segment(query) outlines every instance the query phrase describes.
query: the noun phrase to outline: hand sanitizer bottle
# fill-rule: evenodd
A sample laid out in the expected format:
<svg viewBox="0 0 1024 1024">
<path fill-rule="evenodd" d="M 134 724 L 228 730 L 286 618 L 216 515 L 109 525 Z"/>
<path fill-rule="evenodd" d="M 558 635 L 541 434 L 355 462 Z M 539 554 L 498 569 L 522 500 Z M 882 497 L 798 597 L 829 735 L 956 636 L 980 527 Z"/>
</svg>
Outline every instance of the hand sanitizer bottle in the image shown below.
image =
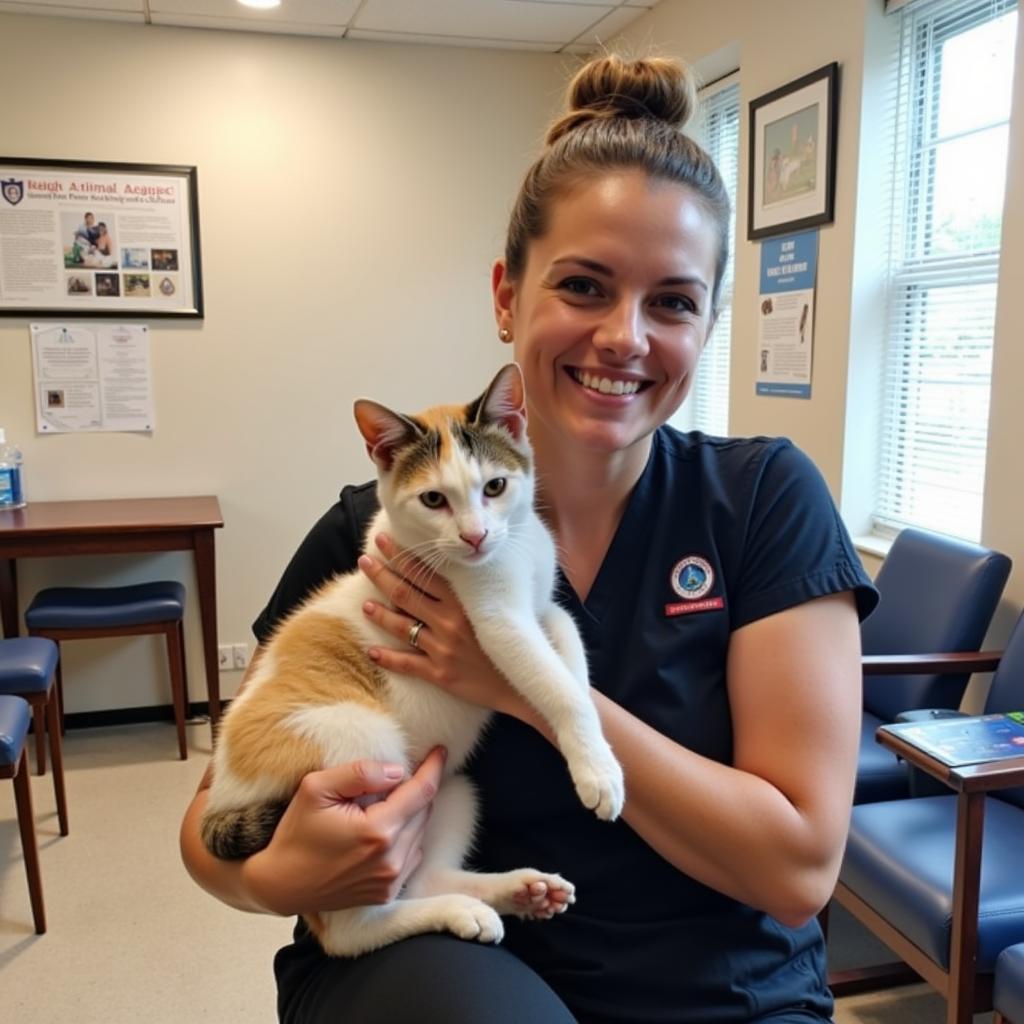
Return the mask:
<svg viewBox="0 0 1024 1024">
<path fill-rule="evenodd" d="M 14 445 L 7 442 L 4 429 L 0 427 L 0 510 L 25 507 L 25 503 L 22 480 L 22 456 L 20 450 Z"/>
</svg>

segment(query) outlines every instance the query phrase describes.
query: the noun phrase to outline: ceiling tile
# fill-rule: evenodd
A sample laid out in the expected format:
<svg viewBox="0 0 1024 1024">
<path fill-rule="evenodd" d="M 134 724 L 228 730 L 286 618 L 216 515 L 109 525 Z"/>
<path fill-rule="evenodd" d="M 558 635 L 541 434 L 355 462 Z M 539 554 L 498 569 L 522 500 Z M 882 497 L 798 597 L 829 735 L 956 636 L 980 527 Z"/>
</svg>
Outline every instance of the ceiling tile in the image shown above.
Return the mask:
<svg viewBox="0 0 1024 1024">
<path fill-rule="evenodd" d="M 156 25 L 218 30 L 245 31 L 289 35 L 302 35 L 336 37 L 343 37 L 346 32 L 346 25 L 342 24 L 337 25 L 256 19 L 249 17 L 221 17 L 192 14 L 160 13 L 153 12 L 151 19 L 152 24 Z"/>
<path fill-rule="evenodd" d="M 142 0 L 104 0 L 102 4 L 95 0 L 64 0 L 60 3 L 18 2 L 9 2 L 0 0 L 0 13 L 40 15 L 108 20 L 144 22 L 145 18 Z"/>
<path fill-rule="evenodd" d="M 573 39 L 573 44 L 582 44 L 590 48 L 598 45 L 607 44 L 619 34 L 627 25 L 648 12 L 646 8 L 635 6 L 617 8 L 592 26 L 588 26 L 587 30 Z"/>
<path fill-rule="evenodd" d="M 521 0 L 447 0 L 443 3 L 425 3 L 421 0 L 367 0 L 358 12 L 352 25 L 353 29 L 411 33 L 483 40 L 505 40 L 511 43 L 566 43 L 614 9 L 613 5 L 594 6 L 576 3 L 526 3 Z"/>
<path fill-rule="evenodd" d="M 174 15 L 187 19 L 173 23 L 201 25 L 210 20 L 228 19 L 234 21 L 252 22 L 253 29 L 260 30 L 261 24 L 269 25 L 272 32 L 279 25 L 310 25 L 346 26 L 359 5 L 359 0 L 286 0 L 279 7 L 265 10 L 244 7 L 236 0 L 148 0 L 154 23 L 159 19 L 165 23 L 164 16 Z"/>
<path fill-rule="evenodd" d="M 367 41 L 485 48 L 486 49 L 505 49 L 555 53 L 561 50 L 562 44 L 558 42 L 537 42 L 463 36 L 447 36 L 438 34 L 391 32 L 351 28 L 346 32 L 345 38 L 349 40 L 362 40 Z"/>
</svg>

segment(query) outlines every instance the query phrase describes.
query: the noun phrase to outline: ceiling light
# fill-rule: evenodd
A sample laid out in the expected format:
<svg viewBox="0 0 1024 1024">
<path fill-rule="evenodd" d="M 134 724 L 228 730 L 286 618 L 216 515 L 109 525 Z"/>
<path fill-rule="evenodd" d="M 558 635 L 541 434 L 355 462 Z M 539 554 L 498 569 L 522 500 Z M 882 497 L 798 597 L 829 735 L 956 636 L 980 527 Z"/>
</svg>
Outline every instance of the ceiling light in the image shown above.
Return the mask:
<svg viewBox="0 0 1024 1024">
<path fill-rule="evenodd" d="M 281 0 L 238 0 L 238 2 L 247 7 L 259 9 L 270 9 L 280 6 Z"/>
</svg>

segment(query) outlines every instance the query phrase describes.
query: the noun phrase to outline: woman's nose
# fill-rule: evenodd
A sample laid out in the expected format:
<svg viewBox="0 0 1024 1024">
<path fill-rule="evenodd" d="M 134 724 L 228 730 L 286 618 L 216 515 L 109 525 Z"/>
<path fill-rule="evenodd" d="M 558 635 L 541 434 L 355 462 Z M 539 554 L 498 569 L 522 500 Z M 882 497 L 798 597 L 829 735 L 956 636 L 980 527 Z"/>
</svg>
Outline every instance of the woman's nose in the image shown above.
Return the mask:
<svg viewBox="0 0 1024 1024">
<path fill-rule="evenodd" d="M 614 354 L 617 358 L 626 359 L 646 354 L 649 348 L 646 333 L 642 306 L 638 301 L 624 300 L 617 303 L 608 310 L 594 337 L 595 345 Z"/>
</svg>

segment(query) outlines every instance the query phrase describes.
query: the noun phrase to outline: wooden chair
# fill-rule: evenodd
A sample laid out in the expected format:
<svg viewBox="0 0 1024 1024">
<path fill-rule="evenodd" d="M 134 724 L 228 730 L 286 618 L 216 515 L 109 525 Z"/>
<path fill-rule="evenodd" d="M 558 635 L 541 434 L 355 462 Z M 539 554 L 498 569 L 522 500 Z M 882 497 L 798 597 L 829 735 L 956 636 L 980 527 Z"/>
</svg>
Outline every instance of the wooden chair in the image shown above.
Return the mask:
<svg viewBox="0 0 1024 1024">
<path fill-rule="evenodd" d="M 13 778 L 18 820 L 35 930 L 36 934 L 45 934 L 46 924 L 40 867 L 33 816 L 27 754 L 25 745 L 30 719 L 30 707 L 23 698 L 12 695 L 0 695 L 0 778 Z"/>
<path fill-rule="evenodd" d="M 908 967 L 947 998 L 946 1024 L 970 1024 L 972 1015 L 992 1008 L 995 959 L 1007 946 L 1024 941 L 1024 876 L 1019 867 L 1024 825 L 1024 758 L 951 768 L 883 731 L 878 737 L 894 754 L 948 786 L 949 794 L 856 805 L 853 809 L 845 856 L 834 898 L 901 958 L 903 971 L 893 974 L 884 967 L 829 975 L 834 994 L 841 995 L 904 979 Z M 995 671 L 984 710 L 985 714 L 1024 709 L 1024 616 L 1020 617 L 1003 654 L 959 655 L 933 661 L 938 672 L 948 660 L 956 671 Z"/>
<path fill-rule="evenodd" d="M 45 756 L 47 731 L 51 753 L 55 796 L 61 836 L 69 833 L 59 712 L 54 681 L 59 662 L 59 652 L 56 644 L 51 640 L 39 637 L 17 637 L 0 640 L 0 695 L 15 695 L 24 699 L 32 709 L 36 739 L 38 774 L 45 774 Z"/>
<path fill-rule="evenodd" d="M 182 760 L 187 758 L 185 722 L 188 712 L 188 698 L 183 627 L 185 588 L 177 581 L 158 581 L 138 585 L 110 588 L 51 588 L 40 591 L 25 612 L 25 621 L 31 636 L 48 638 L 58 644 L 66 640 L 135 635 L 162 634 L 165 638 L 169 663 L 173 706 L 178 738 L 179 755 Z M 62 676 L 58 662 L 57 683 L 62 726 L 64 703 Z"/>
</svg>

